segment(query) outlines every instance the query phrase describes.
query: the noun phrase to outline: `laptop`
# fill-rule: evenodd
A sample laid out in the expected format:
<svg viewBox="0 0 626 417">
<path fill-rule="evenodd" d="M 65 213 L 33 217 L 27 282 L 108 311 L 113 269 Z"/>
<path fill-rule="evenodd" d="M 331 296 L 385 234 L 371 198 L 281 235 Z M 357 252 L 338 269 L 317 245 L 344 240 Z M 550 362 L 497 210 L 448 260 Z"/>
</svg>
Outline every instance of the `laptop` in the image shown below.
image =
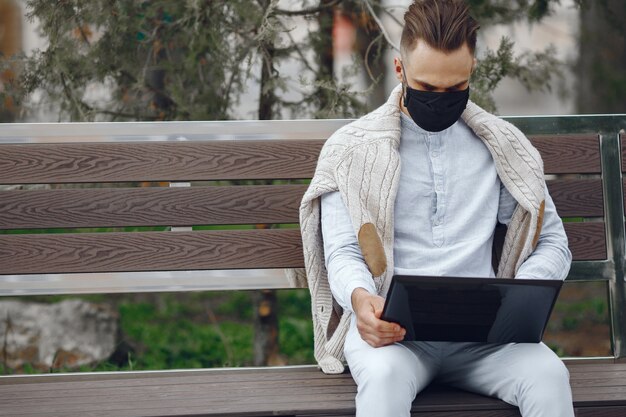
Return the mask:
<svg viewBox="0 0 626 417">
<path fill-rule="evenodd" d="M 387 295 L 381 319 L 397 323 L 406 329 L 405 341 L 439 341 L 505 343 L 539 343 L 542 339 L 545 328 L 563 283 L 561 280 L 510 279 L 498 278 L 470 278 L 394 275 Z"/>
</svg>

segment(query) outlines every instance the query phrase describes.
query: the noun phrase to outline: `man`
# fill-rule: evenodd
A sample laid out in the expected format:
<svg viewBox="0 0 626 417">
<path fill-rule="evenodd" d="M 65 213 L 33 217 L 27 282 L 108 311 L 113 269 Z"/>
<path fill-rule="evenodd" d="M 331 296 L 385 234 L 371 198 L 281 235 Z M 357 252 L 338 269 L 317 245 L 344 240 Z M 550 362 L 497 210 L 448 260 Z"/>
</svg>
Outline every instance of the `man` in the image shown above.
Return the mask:
<svg viewBox="0 0 626 417">
<path fill-rule="evenodd" d="M 358 386 L 357 416 L 409 416 L 412 399 L 433 380 L 503 400 L 518 407 L 524 417 L 574 417 L 568 370 L 546 344 L 496 344 L 437 342 L 402 342 L 405 330 L 380 318 L 392 274 L 496 277 L 491 263 L 494 228 L 498 222 L 509 225 L 497 277 L 565 279 L 572 261 L 562 224 L 545 185 L 542 162 L 539 154 L 519 130 L 468 101 L 470 76 L 476 63 L 474 56 L 478 26 L 462 0 L 416 0 L 406 12 L 400 55 L 393 60 L 399 83 L 383 106 L 335 132 L 322 148 L 313 180 L 303 198 L 300 213 L 307 280 L 312 296 L 316 359 L 325 373 L 342 373 L 344 356 Z"/>
</svg>

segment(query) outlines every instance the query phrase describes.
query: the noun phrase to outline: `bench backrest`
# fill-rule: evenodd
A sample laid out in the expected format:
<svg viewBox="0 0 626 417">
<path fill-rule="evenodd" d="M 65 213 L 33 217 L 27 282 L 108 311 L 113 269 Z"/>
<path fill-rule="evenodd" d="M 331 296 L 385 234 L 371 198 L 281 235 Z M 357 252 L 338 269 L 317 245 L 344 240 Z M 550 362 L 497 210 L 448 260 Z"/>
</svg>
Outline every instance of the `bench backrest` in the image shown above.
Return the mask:
<svg viewBox="0 0 626 417">
<path fill-rule="evenodd" d="M 225 289 L 278 288 L 288 287 L 282 268 L 304 267 L 298 223 L 298 207 L 325 139 L 347 120 L 297 121 L 264 121 L 163 123 L 21 124 L 0 126 L 0 192 L 0 295 Z M 548 118 L 511 118 L 531 139 L 542 155 L 550 191 L 564 224 L 575 261 L 568 280 L 609 280 L 613 313 L 624 295 L 624 192 L 619 157 L 619 129 L 626 126 L 625 116 L 552 117 Z M 624 327 L 620 317 L 613 317 L 617 346 Z M 41 189 L 6 189 L 25 184 L 42 185 Z"/>
</svg>

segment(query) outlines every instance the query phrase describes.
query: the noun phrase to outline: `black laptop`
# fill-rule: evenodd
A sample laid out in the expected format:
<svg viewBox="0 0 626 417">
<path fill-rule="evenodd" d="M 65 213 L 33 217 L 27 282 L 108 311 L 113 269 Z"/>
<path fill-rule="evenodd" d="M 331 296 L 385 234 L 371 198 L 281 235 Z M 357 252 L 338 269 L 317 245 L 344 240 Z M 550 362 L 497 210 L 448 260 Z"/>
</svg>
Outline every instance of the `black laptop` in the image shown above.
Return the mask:
<svg viewBox="0 0 626 417">
<path fill-rule="evenodd" d="M 547 323 L 563 283 L 561 280 L 510 279 L 496 278 L 466 278 L 394 275 L 389 289 L 381 319 L 397 323 L 406 329 L 405 341 L 446 341 L 500 343 L 537 343 L 541 341 Z"/>
</svg>

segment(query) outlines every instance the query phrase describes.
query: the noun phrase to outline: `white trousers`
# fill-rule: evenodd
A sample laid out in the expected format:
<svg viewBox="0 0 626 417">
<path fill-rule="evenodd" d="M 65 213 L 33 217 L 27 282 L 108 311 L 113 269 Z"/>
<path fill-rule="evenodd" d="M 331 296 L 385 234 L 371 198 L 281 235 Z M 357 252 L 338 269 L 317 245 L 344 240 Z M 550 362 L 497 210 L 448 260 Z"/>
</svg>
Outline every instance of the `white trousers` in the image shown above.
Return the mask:
<svg viewBox="0 0 626 417">
<path fill-rule="evenodd" d="M 344 352 L 352 375 L 357 385 L 356 417 L 409 417 L 412 403 L 417 394 L 433 381 L 488 396 L 495 397 L 518 407 L 523 417 L 574 417 L 568 370 L 558 356 L 543 343 L 527 343 L 495 344 L 449 342 L 402 342 L 379 348 L 373 348 L 364 341 L 358 332 L 354 315 L 347 337 Z"/>
</svg>

